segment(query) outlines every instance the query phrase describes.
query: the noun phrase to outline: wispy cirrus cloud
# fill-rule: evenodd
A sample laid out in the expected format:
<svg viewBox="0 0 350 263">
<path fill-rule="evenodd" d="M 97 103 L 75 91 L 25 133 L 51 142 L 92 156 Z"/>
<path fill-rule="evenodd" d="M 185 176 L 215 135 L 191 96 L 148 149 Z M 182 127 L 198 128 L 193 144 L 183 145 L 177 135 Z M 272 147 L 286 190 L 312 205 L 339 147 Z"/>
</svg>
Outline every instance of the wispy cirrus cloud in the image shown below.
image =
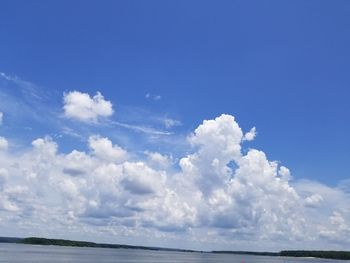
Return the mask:
<svg viewBox="0 0 350 263">
<path fill-rule="evenodd" d="M 61 131 L 64 134 L 81 140 L 85 140 L 85 136 L 84 136 L 80 133 L 73 129 L 69 127 L 66 127 L 66 126 L 62 128 Z"/>
<path fill-rule="evenodd" d="M 160 100 L 162 97 L 159 95 L 147 93 L 145 95 L 146 100 L 147 99 L 148 99 L 156 101 Z"/>
<path fill-rule="evenodd" d="M 170 129 L 177 126 L 181 126 L 182 125 L 181 121 L 167 117 L 166 117 L 162 119 L 163 125 L 164 123 L 165 128 Z"/>
<path fill-rule="evenodd" d="M 8 131 L 14 128 L 16 133 L 23 129 L 28 129 L 29 126 L 32 132 L 34 131 L 33 126 L 41 125 L 43 129 L 49 127 L 55 127 L 58 121 L 56 118 L 59 111 L 58 102 L 51 98 L 55 98 L 54 92 L 48 91 L 31 82 L 23 80 L 17 76 L 13 75 L 9 75 L 2 72 L 0 74 L 0 111 L 6 116 L 7 124 L 17 125 L 16 127 L 8 126 Z"/>
<path fill-rule="evenodd" d="M 143 133 L 151 135 L 171 135 L 172 133 L 168 131 L 159 130 L 155 128 L 147 126 L 141 125 L 136 125 L 119 122 L 115 121 L 111 121 L 110 123 L 117 126 L 129 129 L 134 131 Z"/>
<path fill-rule="evenodd" d="M 31 82 L 22 79 L 15 75 L 10 75 L 3 73 L 5 72 L 0 72 L 0 77 L 6 80 L 15 84 L 19 87 L 24 97 L 30 97 L 31 99 L 42 100 L 48 97 L 48 94 L 37 86 L 37 85 Z"/>
</svg>

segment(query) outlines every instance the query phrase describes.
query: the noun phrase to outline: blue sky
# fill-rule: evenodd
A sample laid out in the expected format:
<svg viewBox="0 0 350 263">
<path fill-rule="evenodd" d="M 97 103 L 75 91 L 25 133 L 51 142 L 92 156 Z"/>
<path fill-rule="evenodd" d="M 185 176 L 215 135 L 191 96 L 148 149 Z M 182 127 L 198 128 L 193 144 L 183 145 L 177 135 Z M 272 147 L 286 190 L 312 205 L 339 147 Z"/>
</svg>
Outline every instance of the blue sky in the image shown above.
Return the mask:
<svg viewBox="0 0 350 263">
<path fill-rule="evenodd" d="M 255 141 L 242 141 L 242 154 L 248 153 L 249 149 L 263 150 L 269 160 L 275 160 L 289 168 L 296 184 L 308 180 L 333 189 L 344 189 L 345 181 L 349 180 L 350 142 L 346 137 L 350 132 L 349 116 L 350 112 L 349 100 L 350 36 L 348 32 L 350 2 L 340 1 L 204 1 L 50 1 L 2 1 L 0 11 L 0 99 L 0 110 L 3 114 L 0 135 L 9 142 L 8 154 L 16 156 L 30 150 L 32 140 L 48 136 L 58 144 L 58 153 L 67 154 L 74 150 L 89 152 L 88 139 L 97 134 L 110 140 L 127 151 L 132 160 L 143 160 L 146 152 L 157 152 L 171 157 L 174 166 L 168 170 L 177 172 L 182 169 L 179 160 L 194 153 L 189 145 L 188 136 L 205 120 L 214 119 L 222 114 L 233 115 L 244 133 L 256 126 L 257 134 Z M 64 96 L 75 90 L 93 97 L 98 90 L 113 106 L 113 113 L 93 122 L 70 116 L 64 108 Z"/>
</svg>

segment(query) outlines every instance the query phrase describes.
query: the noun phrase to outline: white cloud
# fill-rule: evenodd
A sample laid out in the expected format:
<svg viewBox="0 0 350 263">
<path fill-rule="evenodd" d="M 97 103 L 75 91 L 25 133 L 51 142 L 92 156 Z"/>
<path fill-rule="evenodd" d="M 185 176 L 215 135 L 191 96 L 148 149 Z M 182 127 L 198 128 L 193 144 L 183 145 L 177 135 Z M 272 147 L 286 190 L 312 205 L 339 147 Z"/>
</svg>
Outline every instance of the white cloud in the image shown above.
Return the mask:
<svg viewBox="0 0 350 263">
<path fill-rule="evenodd" d="M 132 163 L 127 162 L 123 164 L 123 172 L 125 175 L 121 182 L 125 189 L 136 195 L 153 194 L 160 194 L 163 189 L 164 183 L 166 178 L 164 172 L 158 172 L 152 169 L 142 162 Z"/>
<path fill-rule="evenodd" d="M 86 152 L 82 152 L 75 150 L 73 150 L 73 151 L 65 156 L 65 162 L 62 168 L 62 171 L 66 174 L 72 176 L 81 176 L 89 173 L 94 166 L 92 161 L 91 160 L 91 156 L 85 153 Z"/>
<path fill-rule="evenodd" d="M 164 118 L 163 123 L 164 121 L 164 126 L 168 129 L 169 129 L 173 127 L 182 125 L 183 124 L 179 121 L 174 119 L 168 118 Z"/>
<path fill-rule="evenodd" d="M 54 142 L 53 142 L 51 138 L 47 136 L 48 137 L 43 138 L 39 138 L 33 141 L 32 144 L 32 145 L 37 152 L 44 155 L 44 156 L 51 157 L 56 155 L 57 149 L 58 147 L 56 143 Z"/>
<path fill-rule="evenodd" d="M 3 191 L 5 183 L 6 183 L 8 176 L 8 170 L 4 168 L 0 168 L 0 191 Z"/>
<path fill-rule="evenodd" d="M 160 246 L 166 240 L 173 240 L 173 247 L 190 240 L 190 244 L 199 243 L 201 248 L 213 249 L 246 248 L 255 247 L 268 250 L 295 248 L 299 246 L 322 249 L 344 249 L 350 245 L 350 194 L 343 189 L 331 187 L 312 181 L 292 181 L 289 169 L 274 161 L 270 161 L 263 151 L 255 149 L 242 151 L 243 132 L 233 116 L 222 115 L 212 120 L 206 120 L 187 138 L 192 146 L 188 154 L 175 163 L 171 157 L 157 152 L 145 151 L 145 158 L 133 160 L 126 151 L 106 137 L 92 136 L 88 140 L 89 152 L 73 150 L 69 153 L 60 153 L 57 144 L 50 137 L 38 138 L 32 142 L 32 148 L 23 153 L 2 152 L 0 160 L 0 216 L 2 220 L 0 227 L 1 232 L 12 228 L 14 232 L 21 228 L 22 235 L 40 232 L 45 224 L 45 235 L 71 237 L 75 232 L 92 239 L 102 235 L 112 241 L 122 237 L 137 244 L 141 240 L 151 240 Z"/>
<path fill-rule="evenodd" d="M 105 100 L 101 93 L 97 92 L 92 98 L 89 94 L 76 91 L 70 91 L 72 92 L 65 93 L 63 97 L 63 101 L 64 105 L 63 107 L 65 116 L 74 119 L 85 122 L 97 122 L 98 119 L 102 117 L 110 117 L 113 113 L 112 102 Z"/>
<path fill-rule="evenodd" d="M 157 152 L 153 152 L 145 151 L 145 155 L 146 154 L 148 159 L 148 163 L 152 166 L 156 167 L 157 168 L 166 168 L 170 166 L 172 162 L 172 158 L 166 155 L 163 155 Z"/>
<path fill-rule="evenodd" d="M 292 177 L 290 173 L 290 171 L 287 167 L 283 166 L 280 166 L 279 168 L 278 175 L 283 179 L 281 180 L 286 180 L 288 181 L 292 179 Z"/>
<path fill-rule="evenodd" d="M 312 207 L 318 207 L 321 202 L 323 201 L 323 197 L 319 194 L 315 193 L 317 194 L 314 194 L 310 196 L 308 196 L 305 200 L 306 205 Z"/>
<path fill-rule="evenodd" d="M 253 127 L 251 130 L 244 135 L 244 140 L 250 141 L 254 140 L 257 134 L 256 129 L 256 127 Z"/>
<path fill-rule="evenodd" d="M 157 101 L 161 99 L 161 96 L 160 95 L 150 94 L 151 93 L 146 93 L 145 98 L 147 99 L 151 99 L 155 101 Z"/>
<path fill-rule="evenodd" d="M 0 152 L 1 150 L 3 151 L 8 149 L 8 140 L 7 142 L 6 138 L 0 136 Z"/>
<path fill-rule="evenodd" d="M 113 145 L 111 141 L 107 138 L 103 138 L 99 136 L 90 136 L 89 139 L 89 146 L 92 150 L 94 155 L 100 159 L 112 162 L 122 162 L 126 160 L 127 156 L 127 152 L 123 149 L 117 145 Z"/>
</svg>

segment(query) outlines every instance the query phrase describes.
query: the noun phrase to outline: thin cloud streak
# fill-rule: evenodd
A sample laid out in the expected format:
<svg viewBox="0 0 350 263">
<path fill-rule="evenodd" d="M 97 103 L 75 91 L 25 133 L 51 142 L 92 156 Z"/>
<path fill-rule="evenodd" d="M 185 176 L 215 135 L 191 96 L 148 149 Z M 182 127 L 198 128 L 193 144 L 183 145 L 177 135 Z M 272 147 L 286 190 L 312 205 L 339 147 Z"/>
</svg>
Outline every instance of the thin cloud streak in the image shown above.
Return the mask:
<svg viewBox="0 0 350 263">
<path fill-rule="evenodd" d="M 160 130 L 154 129 L 156 128 L 146 126 L 138 125 L 134 125 L 120 122 L 116 121 L 111 121 L 110 123 L 114 125 L 132 130 L 138 132 L 140 132 L 151 135 L 164 135 L 169 136 L 167 135 L 172 135 L 173 133 L 166 131 Z"/>
</svg>

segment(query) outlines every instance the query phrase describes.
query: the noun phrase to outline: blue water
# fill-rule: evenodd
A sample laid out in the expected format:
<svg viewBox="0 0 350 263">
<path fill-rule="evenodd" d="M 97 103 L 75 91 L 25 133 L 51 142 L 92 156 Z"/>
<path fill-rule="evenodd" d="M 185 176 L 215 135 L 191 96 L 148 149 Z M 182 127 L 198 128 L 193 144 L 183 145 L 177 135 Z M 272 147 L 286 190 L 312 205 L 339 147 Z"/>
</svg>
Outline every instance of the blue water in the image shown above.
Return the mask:
<svg viewBox="0 0 350 263">
<path fill-rule="evenodd" d="M 95 263 L 99 262 L 104 263 L 109 262 L 130 263 L 128 262 L 139 263 L 190 263 L 241 263 L 243 256 L 239 255 L 214 254 L 204 253 L 189 253 L 179 252 L 157 251 L 121 249 L 95 248 L 80 248 L 70 247 L 48 246 L 25 245 L 19 244 L 0 244 L 0 262 L 23 263 L 60 263 L 64 262 L 77 263 Z M 256 256 L 245 256 L 243 260 L 247 263 L 331 263 L 338 262 L 345 263 L 350 263 L 350 261 L 344 261 L 304 258 L 291 258 Z"/>
</svg>

